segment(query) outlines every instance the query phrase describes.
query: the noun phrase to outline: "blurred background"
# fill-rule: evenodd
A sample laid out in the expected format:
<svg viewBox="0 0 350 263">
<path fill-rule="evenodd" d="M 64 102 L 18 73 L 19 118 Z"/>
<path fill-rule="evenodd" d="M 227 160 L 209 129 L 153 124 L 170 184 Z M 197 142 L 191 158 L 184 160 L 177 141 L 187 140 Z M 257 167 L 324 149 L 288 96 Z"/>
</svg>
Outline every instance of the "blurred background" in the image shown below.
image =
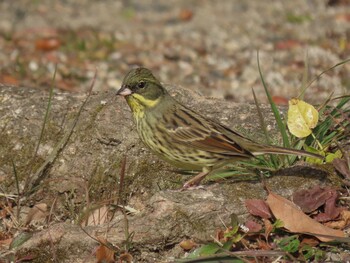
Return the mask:
<svg viewBox="0 0 350 263">
<path fill-rule="evenodd" d="M 125 74 L 134 66 L 144 66 L 150 68 L 163 83 L 183 86 L 200 92 L 205 95 L 240 102 L 250 102 L 254 100 L 250 89 L 254 88 L 261 102 L 265 99 L 257 64 L 257 51 L 259 50 L 260 63 L 263 75 L 277 103 L 284 104 L 290 97 L 297 96 L 303 83 L 303 75 L 311 79 L 323 71 L 348 58 L 350 54 L 350 0 L 344 0 L 245 1 L 235 0 L 222 0 L 218 1 L 202 0 L 135 1 L 95 0 L 58 1 L 46 0 L 22 0 L 10 1 L 2 0 L 0 4 L 0 83 L 47 90 L 53 77 L 55 67 L 57 63 L 56 85 L 59 90 L 70 92 L 84 92 L 89 86 L 95 70 L 98 69 L 98 78 L 94 90 L 106 90 L 119 87 Z M 306 93 L 306 99 L 313 103 L 320 103 L 333 91 L 337 94 L 350 93 L 350 64 L 348 63 L 324 74 Z M 306 60 L 309 68 L 305 67 Z"/>
</svg>

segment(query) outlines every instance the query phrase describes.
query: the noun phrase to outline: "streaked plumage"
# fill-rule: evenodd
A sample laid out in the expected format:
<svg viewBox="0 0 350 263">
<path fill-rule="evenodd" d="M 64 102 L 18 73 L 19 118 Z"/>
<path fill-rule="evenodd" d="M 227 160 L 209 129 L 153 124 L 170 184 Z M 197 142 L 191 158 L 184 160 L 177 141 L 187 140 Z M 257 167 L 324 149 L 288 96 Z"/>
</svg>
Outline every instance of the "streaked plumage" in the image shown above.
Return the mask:
<svg viewBox="0 0 350 263">
<path fill-rule="evenodd" d="M 185 184 L 184 187 L 188 187 L 194 184 L 198 184 L 212 169 L 227 162 L 251 158 L 255 155 L 270 153 L 277 154 L 292 154 L 316 157 L 316 155 L 302 151 L 272 146 L 268 146 L 256 143 L 219 123 L 204 117 L 183 105 L 170 96 L 160 83 L 153 75 L 150 70 L 143 68 L 138 68 L 130 71 L 123 80 L 123 84 L 117 94 L 125 97 L 127 102 L 130 107 L 137 126 L 137 130 L 142 141 L 146 145 L 156 154 L 161 158 L 173 165 L 183 169 L 203 171 L 199 175 Z"/>
</svg>

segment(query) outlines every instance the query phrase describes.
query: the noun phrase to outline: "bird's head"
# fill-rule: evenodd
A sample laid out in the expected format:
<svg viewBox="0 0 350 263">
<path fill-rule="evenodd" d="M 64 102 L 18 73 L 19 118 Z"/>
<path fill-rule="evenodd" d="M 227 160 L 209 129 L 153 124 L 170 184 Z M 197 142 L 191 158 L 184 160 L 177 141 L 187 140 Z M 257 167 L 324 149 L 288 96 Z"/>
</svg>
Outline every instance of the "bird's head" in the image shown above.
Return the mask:
<svg viewBox="0 0 350 263">
<path fill-rule="evenodd" d="M 124 96 L 126 99 L 132 111 L 144 110 L 150 108 L 152 108 L 158 104 L 162 97 L 167 94 L 166 90 L 162 87 L 161 83 L 157 80 L 149 69 L 145 68 L 137 68 L 131 70 L 125 77 L 122 84 L 121 88 L 118 90 L 117 95 Z"/>
</svg>

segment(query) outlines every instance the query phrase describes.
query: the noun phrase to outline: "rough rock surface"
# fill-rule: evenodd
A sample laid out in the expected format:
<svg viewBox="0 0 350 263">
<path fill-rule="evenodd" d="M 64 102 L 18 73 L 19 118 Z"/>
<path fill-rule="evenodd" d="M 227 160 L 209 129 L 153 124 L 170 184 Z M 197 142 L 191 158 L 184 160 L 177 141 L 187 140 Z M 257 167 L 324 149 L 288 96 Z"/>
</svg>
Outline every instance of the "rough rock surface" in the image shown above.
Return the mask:
<svg viewBox="0 0 350 263">
<path fill-rule="evenodd" d="M 54 250 L 60 262 L 95 262 L 92 252 L 97 244 L 76 225 L 77 219 L 72 217 L 72 207 L 80 215 L 88 203 L 96 204 L 111 197 L 116 199 L 118 188 L 120 164 L 125 154 L 127 158 L 123 196 L 123 203 L 138 211 L 127 216 L 130 233 L 134 233 L 131 252 L 137 262 L 171 261 L 175 257 L 183 256 L 183 252 L 177 244 L 185 238 L 191 238 L 199 243 L 211 240 L 216 229 L 229 222 L 230 215 L 234 213 L 242 219 L 248 215 L 243 200 L 251 198 L 264 198 L 267 193 L 259 180 L 230 180 L 217 183 L 206 182 L 203 189 L 197 189 L 189 191 L 176 191 L 188 177 L 179 174 L 144 148 L 137 136 L 130 112 L 124 100 L 114 96 L 114 90 L 102 93 L 92 94 L 81 113 L 79 120 L 69 140 L 49 166 L 44 169 L 37 189 L 27 198 L 23 198 L 24 204 L 28 205 L 43 202 L 53 206 L 52 213 L 55 217 L 45 229 L 35 233 L 31 239 L 18 248 L 17 255 L 35 254 L 37 262 L 43 262 L 51 253 L 41 252 Z M 16 193 L 11 160 L 16 164 L 21 190 L 34 174 L 66 135 L 85 97 L 62 93 L 55 93 L 43 139 L 36 158 L 32 157 L 39 138 L 49 94 L 37 90 L 0 86 L 0 164 L 0 175 L 8 193 Z M 261 140 L 255 106 L 229 103 L 215 99 L 207 99 L 191 91 L 176 87 L 169 87 L 170 92 L 182 102 L 206 115 L 241 131 L 245 130 L 247 135 Z M 292 168 L 266 179 L 266 183 L 271 190 L 288 198 L 295 190 L 327 182 L 326 173 L 310 167 L 301 166 Z M 104 235 L 106 231 L 108 241 L 120 245 L 125 241 L 125 217 L 117 211 L 111 223 L 84 227 L 92 236 Z M 267 107 L 263 106 L 263 112 L 272 133 L 275 132 L 272 115 Z"/>
</svg>

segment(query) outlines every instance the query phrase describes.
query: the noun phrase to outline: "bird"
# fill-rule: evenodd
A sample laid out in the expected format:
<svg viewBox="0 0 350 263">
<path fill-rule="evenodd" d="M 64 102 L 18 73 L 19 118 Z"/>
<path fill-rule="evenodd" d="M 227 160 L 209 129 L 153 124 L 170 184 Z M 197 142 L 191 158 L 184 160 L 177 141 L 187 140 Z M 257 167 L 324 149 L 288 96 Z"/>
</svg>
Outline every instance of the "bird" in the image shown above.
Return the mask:
<svg viewBox="0 0 350 263">
<path fill-rule="evenodd" d="M 222 124 L 206 117 L 182 104 L 170 95 L 160 82 L 149 69 L 143 67 L 139 67 L 131 70 L 127 73 L 123 80 L 120 88 L 116 94 L 124 97 L 131 110 L 138 134 L 142 142 L 154 153 L 160 158 L 174 166 L 185 170 L 198 171 L 199 173 L 183 185 L 183 189 L 198 186 L 204 178 L 218 167 L 222 167 L 226 163 L 249 159 L 255 156 L 265 154 L 278 154 L 307 156 L 320 159 L 320 155 L 299 150 L 257 143 Z"/>
</svg>

